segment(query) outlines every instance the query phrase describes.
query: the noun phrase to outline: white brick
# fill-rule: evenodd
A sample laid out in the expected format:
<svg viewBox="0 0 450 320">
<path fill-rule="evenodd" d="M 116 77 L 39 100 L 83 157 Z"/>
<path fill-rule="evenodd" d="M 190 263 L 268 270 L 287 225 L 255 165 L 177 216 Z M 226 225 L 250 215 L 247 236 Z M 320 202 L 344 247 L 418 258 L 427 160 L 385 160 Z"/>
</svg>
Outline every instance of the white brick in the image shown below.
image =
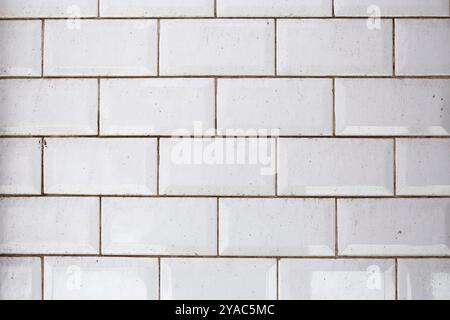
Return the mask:
<svg viewBox="0 0 450 320">
<path fill-rule="evenodd" d="M 218 129 L 235 129 L 248 130 L 248 135 L 256 135 L 259 129 L 264 130 L 279 129 L 281 135 L 332 135 L 333 111 L 332 82 L 328 79 L 223 79 L 218 80 Z"/>
<path fill-rule="evenodd" d="M 7 135 L 32 135 L 97 134 L 97 80 L 34 80 L 0 80 L 0 134 Z"/>
<path fill-rule="evenodd" d="M 0 42 L 2 45 L 0 52 L 0 76 L 41 76 L 41 21 L 0 21 Z"/>
<path fill-rule="evenodd" d="M 157 148 L 156 139 L 139 138 L 135 139 L 106 139 L 73 138 L 69 139 L 46 139 L 47 145 L 45 149 L 44 175 L 45 187 L 45 192 L 52 194 L 92 194 L 135 195 L 150 195 L 156 193 L 157 159 Z"/>
<path fill-rule="evenodd" d="M 399 259 L 398 263 L 399 281 L 399 299 L 404 300 L 450 300 L 450 259 Z"/>
<path fill-rule="evenodd" d="M 48 76 L 150 76 L 157 74 L 157 22 L 152 20 L 51 20 L 45 22 L 45 39 L 44 74 Z"/>
<path fill-rule="evenodd" d="M 329 75 L 392 75 L 392 21 L 382 20 L 380 29 L 369 30 L 364 19 L 353 20 L 347 19 L 334 19 L 324 20 L 308 19 L 290 20 L 279 20 L 277 30 L 277 69 L 279 75 L 312 75 L 316 76 Z"/>
<path fill-rule="evenodd" d="M 331 195 L 344 196 L 360 196 L 393 195 L 393 143 L 389 140 L 355 139 L 279 139 L 279 159 L 278 187 L 280 195 L 304 195 L 327 196 Z"/>
<path fill-rule="evenodd" d="M 0 17 L 7 18 L 26 18 L 53 17 L 97 17 L 97 0 L 0 0 Z"/>
<path fill-rule="evenodd" d="M 214 0 L 129 0 L 125 1 L 121 0 L 100 0 L 100 15 L 110 17 L 191 17 L 196 17 L 200 16 L 205 17 L 210 16 L 214 16 Z"/>
<path fill-rule="evenodd" d="M 450 255 L 450 230 L 448 223 L 450 216 L 450 199 L 362 199 L 354 200 L 339 199 L 338 204 L 339 252 L 343 255 L 353 255 L 372 256 L 379 255 L 393 256 L 410 255 L 427 256 Z"/>
<path fill-rule="evenodd" d="M 158 264 L 157 259 L 129 258 L 94 257 L 46 257 L 44 265 L 44 298 L 47 300 L 156 300 L 158 296 Z"/>
<path fill-rule="evenodd" d="M 101 80 L 101 133 L 115 135 L 171 135 L 182 130 L 187 131 L 181 135 L 193 135 L 195 121 L 201 122 L 203 129 L 214 129 L 215 110 L 214 103 L 214 79 L 129 79 L 125 80 L 119 79 Z"/>
<path fill-rule="evenodd" d="M 279 280 L 280 284 L 280 300 L 287 300 L 391 300 L 395 299 L 395 271 L 394 260 L 366 259 L 341 260 L 325 259 L 300 259 L 296 260 L 286 259 L 280 260 Z"/>
<path fill-rule="evenodd" d="M 338 135 L 400 135 L 404 136 L 413 135 L 450 135 L 450 129 L 450 80 L 414 79 L 336 79 L 336 129 Z"/>
<path fill-rule="evenodd" d="M 220 138 L 214 139 L 172 139 L 160 139 L 160 194 L 175 195 L 275 195 L 275 181 L 274 177 L 276 156 L 274 139 L 263 139 L 249 138 L 236 139 L 232 138 L 224 139 Z"/>
<path fill-rule="evenodd" d="M 0 300 L 41 300 L 41 262 L 40 258 L 14 258 L 0 257 Z"/>
<path fill-rule="evenodd" d="M 332 0 L 286 0 L 282 1 L 276 0 L 217 0 L 217 8 L 218 16 L 229 17 L 307 17 L 311 16 L 316 17 L 330 17 L 332 14 Z"/>
<path fill-rule="evenodd" d="M 237 255 L 258 256 L 323 256 L 335 254 L 335 211 L 334 200 L 300 199 L 220 199 L 219 209 L 220 223 L 219 227 L 220 235 L 220 254 L 233 256 Z"/>
<path fill-rule="evenodd" d="M 0 194 L 40 194 L 41 190 L 41 139 L 29 139 L 9 138 L 7 139 L 0 139 Z"/>
<path fill-rule="evenodd" d="M 425 19 L 403 19 L 401 20 L 396 20 L 395 34 L 396 62 L 396 73 L 399 75 L 450 75 L 450 19 Z"/>
<path fill-rule="evenodd" d="M 217 230 L 216 223 L 216 199 L 163 198 L 148 199 L 138 198 L 103 198 L 102 203 L 102 215 L 103 253 L 112 254 L 178 255 L 216 255 L 216 234 Z"/>
<path fill-rule="evenodd" d="M 398 139 L 396 148 L 397 152 L 397 194 L 402 195 L 450 195 L 450 172 L 449 168 L 450 150 L 450 139 L 413 139 L 409 140 L 403 139 Z"/>
<path fill-rule="evenodd" d="M 26 254 L 94 254 L 99 252 L 99 209 L 98 198 L 72 198 L 28 197 L 26 198 L 0 198 L 0 223 L 2 230 L 0 237 L 0 253 Z"/>
<path fill-rule="evenodd" d="M 363 17 L 372 16 L 379 13 L 382 17 L 401 16 L 446 16 L 450 15 L 449 0 L 379 0 L 375 1 L 371 0 L 334 0 L 335 2 L 334 8 L 336 16 L 350 16 Z"/>
<path fill-rule="evenodd" d="M 161 261 L 161 299 L 180 300 L 178 299 L 207 300 L 271 300 L 276 299 L 276 259 L 198 259 L 194 258 L 186 259 L 162 259 Z"/>
<path fill-rule="evenodd" d="M 274 33 L 274 24 L 272 20 L 250 20 L 240 19 L 236 20 L 204 19 L 185 20 L 162 20 L 160 27 L 160 66 L 162 75 L 273 75 L 275 62 Z"/>
</svg>

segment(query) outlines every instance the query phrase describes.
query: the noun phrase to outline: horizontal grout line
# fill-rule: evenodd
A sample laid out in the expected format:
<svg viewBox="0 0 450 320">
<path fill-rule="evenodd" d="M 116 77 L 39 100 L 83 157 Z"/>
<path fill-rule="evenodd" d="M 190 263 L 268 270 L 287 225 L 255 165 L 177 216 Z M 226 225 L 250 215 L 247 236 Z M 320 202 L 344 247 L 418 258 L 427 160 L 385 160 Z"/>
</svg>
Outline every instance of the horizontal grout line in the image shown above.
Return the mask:
<svg viewBox="0 0 450 320">
<path fill-rule="evenodd" d="M 25 17 L 0 17 L 0 21 L 29 20 L 39 20 L 43 19 L 48 20 L 72 20 L 76 19 L 83 20 L 152 20 L 156 19 L 165 20 L 251 20 L 255 19 L 259 20 L 274 19 L 279 19 L 294 20 L 298 19 L 307 20 L 340 20 L 344 19 L 359 20 L 365 20 L 371 18 L 370 16 L 364 16 L 359 16 L 216 16 L 193 16 L 191 17 L 175 16 L 102 16 L 68 17 L 51 17 L 47 16 Z M 450 19 L 450 16 L 384 16 L 376 17 L 384 20 L 399 19 L 401 20 L 406 19 L 416 19 L 420 20 L 441 19 L 441 20 Z"/>
<path fill-rule="evenodd" d="M 157 195 L 124 195 L 119 194 L 115 195 L 111 194 L 54 194 L 46 193 L 44 194 L 0 194 L 0 197 L 7 198 L 18 198 L 22 197 L 26 198 L 49 197 L 89 197 L 96 198 L 100 197 L 105 198 L 177 198 L 200 198 L 213 199 L 217 198 L 222 199 L 336 199 L 334 198 L 341 199 L 450 199 L 450 195 L 420 195 L 408 196 L 402 195 L 398 196 L 378 196 L 356 195 L 349 196 L 345 195 L 340 196 L 338 195 L 295 195 L 297 196 L 291 195 L 167 195 L 163 194 Z"/>
<path fill-rule="evenodd" d="M 294 75 L 158 75 L 136 76 L 131 75 L 121 76 L 87 75 L 81 76 L 67 75 L 49 76 L 45 75 L 43 76 L 0 76 L 0 80 L 18 80 L 53 79 L 98 79 L 102 80 L 115 79 L 164 79 L 198 79 L 196 78 L 219 79 L 331 79 L 329 80 L 336 79 L 450 79 L 450 75 L 371 75 Z"/>
<path fill-rule="evenodd" d="M 86 139 L 141 139 L 145 138 L 162 139 L 245 139 L 323 139 L 371 139 L 378 140 L 382 139 L 389 140 L 393 138 L 402 139 L 450 139 L 450 135 L 413 135 L 409 136 L 403 135 L 404 136 L 388 135 L 384 136 L 376 135 L 369 136 L 365 135 L 303 135 L 241 135 L 192 135 L 188 136 L 166 135 L 84 135 L 0 135 L 1 139 L 33 138 L 46 139 L 75 139 L 73 138 Z M 220 130 L 235 130 L 233 129 L 219 129 Z M 267 131 L 271 129 L 263 129 Z"/>
<path fill-rule="evenodd" d="M 23 253 L 19 254 L 0 254 L 0 257 L 92 257 L 129 258 L 175 258 L 198 259 L 218 259 L 222 258 L 227 259 L 329 259 L 333 260 L 342 259 L 346 260 L 355 259 L 450 259 L 450 255 L 442 256 L 425 256 L 421 255 L 415 256 L 394 256 L 390 255 L 384 256 L 373 256 L 367 255 L 363 256 L 351 256 L 345 255 L 333 256 L 263 256 L 241 255 L 186 255 L 146 255 L 114 254 L 64 254 L 34 253 L 30 254 Z"/>
</svg>

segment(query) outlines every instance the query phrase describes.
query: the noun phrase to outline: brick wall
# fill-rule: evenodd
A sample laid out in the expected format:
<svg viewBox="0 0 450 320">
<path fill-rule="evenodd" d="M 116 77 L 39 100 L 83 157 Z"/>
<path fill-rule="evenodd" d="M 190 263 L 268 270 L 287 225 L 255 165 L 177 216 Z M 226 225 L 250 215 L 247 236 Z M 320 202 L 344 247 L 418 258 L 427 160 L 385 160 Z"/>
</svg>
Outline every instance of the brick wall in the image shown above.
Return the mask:
<svg viewBox="0 0 450 320">
<path fill-rule="evenodd" d="M 27 299 L 116 298 L 162 299 L 450 299 L 450 2 L 446 0 L 65 0 L 0 0 L 0 299 Z"/>
</svg>

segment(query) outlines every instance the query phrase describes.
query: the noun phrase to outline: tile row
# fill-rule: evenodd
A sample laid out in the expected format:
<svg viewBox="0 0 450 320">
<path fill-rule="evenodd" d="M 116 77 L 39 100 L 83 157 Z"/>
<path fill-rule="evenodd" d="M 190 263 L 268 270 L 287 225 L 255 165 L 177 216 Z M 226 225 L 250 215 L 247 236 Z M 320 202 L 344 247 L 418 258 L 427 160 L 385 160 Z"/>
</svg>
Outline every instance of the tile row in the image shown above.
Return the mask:
<svg viewBox="0 0 450 320">
<path fill-rule="evenodd" d="M 120 0 L 0 0 L 0 18 L 16 18 L 79 17 L 210 17 L 216 16 L 221 17 L 324 17 L 339 16 L 365 17 L 375 14 L 386 17 L 395 16 L 429 16 L 448 17 L 450 13 L 448 0 L 378 0 L 375 8 L 372 0 L 334 0 L 334 13 L 333 9 L 333 0 L 285 0 L 281 2 L 276 0 L 246 0 L 245 2 L 237 0 L 130 0 L 126 1 Z"/>
<path fill-rule="evenodd" d="M 380 256 L 450 256 L 450 198 L 429 199 L 393 198 L 366 199 L 298 199 L 224 198 L 104 198 L 100 200 L 96 197 L 11 197 L 0 199 L 0 254 L 82 254 L 174 256 L 232 256 L 262 257 L 275 256 L 288 257 Z"/>
<path fill-rule="evenodd" d="M 38 195 L 42 193 L 56 195 L 145 195 L 252 196 L 402 196 L 450 196 L 450 171 L 448 165 L 450 154 L 450 139 L 394 139 L 300 138 L 139 138 L 2 138 L 0 142 L 0 167 L 0 195 Z"/>
<path fill-rule="evenodd" d="M 158 259 L 144 258 L 72 257 L 44 257 L 42 267 L 40 258 L 0 258 L 0 299 L 44 299 L 48 300 L 93 299 L 136 299 L 151 300 L 162 299 L 166 300 L 177 299 L 248 299 L 252 300 L 279 299 L 285 300 L 296 299 L 359 299 L 394 300 L 398 293 L 398 298 L 403 300 L 441 299 L 445 300 L 450 298 L 450 259 L 398 259 L 398 271 L 394 259 L 280 259 L 247 259 L 161 258 L 159 267 Z"/>
<path fill-rule="evenodd" d="M 225 136 L 247 136 L 266 135 L 289 136 L 342 136 L 450 136 L 450 79 L 368 79 L 354 78 L 320 79 L 248 78 L 244 79 L 174 78 L 146 79 L 35 79 L 0 79 L 0 136 L 27 135 L 80 135 L 127 136 L 151 135 L 202 136 L 214 135 Z"/>
<path fill-rule="evenodd" d="M 0 58 L 0 76 L 99 76 L 202 76 L 272 76 L 390 76 L 395 75 L 432 76 L 450 76 L 450 19 L 398 19 L 394 21 L 390 19 L 382 19 L 373 26 L 364 19 L 240 19 L 168 19 L 158 22 L 154 19 L 137 20 L 129 19 L 122 20 L 112 19 L 97 20 L 88 19 L 70 20 L 6 20 L 0 21 L 0 40 L 4 44 Z M 393 36 L 396 42 L 394 51 Z"/>
</svg>

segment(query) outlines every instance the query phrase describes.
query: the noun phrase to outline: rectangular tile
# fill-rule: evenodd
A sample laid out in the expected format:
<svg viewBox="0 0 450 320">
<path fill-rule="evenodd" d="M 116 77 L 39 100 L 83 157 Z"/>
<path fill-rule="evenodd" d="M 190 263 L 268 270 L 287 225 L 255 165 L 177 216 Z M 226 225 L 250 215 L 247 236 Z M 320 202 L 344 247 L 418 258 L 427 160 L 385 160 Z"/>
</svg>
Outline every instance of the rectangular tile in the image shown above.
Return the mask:
<svg viewBox="0 0 450 320">
<path fill-rule="evenodd" d="M 0 51 L 0 76 L 41 76 L 41 21 L 25 21 L 0 21 L 0 43 L 2 43 L 2 48 Z"/>
<path fill-rule="evenodd" d="M 395 271 L 394 260 L 368 259 L 290 259 L 280 259 L 279 281 L 280 299 L 283 300 L 395 300 Z"/>
<path fill-rule="evenodd" d="M 129 0 L 125 1 L 121 0 L 100 0 L 100 15 L 106 17 L 199 17 L 214 16 L 214 0 Z"/>
<path fill-rule="evenodd" d="M 360 19 L 297 19 L 279 19 L 277 25 L 277 65 L 278 75 L 321 76 L 341 75 L 345 76 L 358 75 L 362 76 L 367 75 L 392 75 L 392 21 L 382 20 L 380 29 L 370 30 L 366 24 L 366 20 Z"/>
<path fill-rule="evenodd" d="M 97 0 L 0 0 L 0 17 L 5 18 L 28 18 L 51 17 L 68 17 L 72 18 L 81 17 L 97 17 Z"/>
<path fill-rule="evenodd" d="M 398 136 L 419 135 L 450 135 L 450 80 L 444 79 L 336 79 L 336 129 L 338 135 L 394 135 Z"/>
<path fill-rule="evenodd" d="M 450 259 L 399 259 L 398 263 L 399 283 L 399 300 L 450 300 Z"/>
<path fill-rule="evenodd" d="M 231 138 L 198 139 L 182 138 L 160 139 L 160 176 L 159 181 L 160 193 L 166 195 L 275 195 L 275 170 L 276 156 L 274 139 L 243 138 L 239 139 Z"/>
<path fill-rule="evenodd" d="M 101 139 L 97 138 L 70 138 L 66 139 L 52 138 L 46 140 L 44 170 L 45 192 L 52 194 L 135 195 L 149 195 L 156 194 L 157 156 L 157 146 L 156 139 L 146 138 Z"/>
<path fill-rule="evenodd" d="M 338 199 L 338 208 L 339 252 L 342 255 L 379 256 L 427 256 L 450 255 L 450 199 Z"/>
<path fill-rule="evenodd" d="M 102 217 L 103 253 L 112 254 L 179 255 L 216 255 L 217 242 L 216 199 L 162 198 L 147 199 L 141 198 L 102 198 Z"/>
<path fill-rule="evenodd" d="M 156 300 L 158 297 L 158 259 L 130 258 L 94 257 L 45 257 L 44 270 L 44 296 L 45 300 Z"/>
<path fill-rule="evenodd" d="M 230 135 L 241 130 L 247 135 L 261 135 L 266 129 L 270 135 L 271 131 L 279 130 L 279 135 L 332 135 L 333 111 L 332 81 L 328 79 L 254 79 L 219 79 L 217 104 L 218 112 L 217 118 L 218 122 L 218 129 L 224 131 L 225 134 Z M 225 131 L 229 130 L 230 134 Z"/>
<path fill-rule="evenodd" d="M 412 16 L 416 17 L 425 16 L 449 16 L 450 12 L 450 6 L 448 0 L 379 0 L 375 1 L 371 0 L 335 0 L 334 9 L 336 16 L 354 16 L 359 17 L 376 16 L 376 15 L 385 17 L 398 16 Z"/>
<path fill-rule="evenodd" d="M 11 79 L 7 80 L 0 80 L 0 135 L 52 135 L 97 134 L 97 81 L 88 79 L 79 80 L 73 79 L 47 80 L 36 79 L 30 80 Z"/>
<path fill-rule="evenodd" d="M 41 300 L 41 258 L 36 258 L 0 257 L 0 300 Z"/>
<path fill-rule="evenodd" d="M 441 195 L 446 196 L 450 196 L 450 169 L 449 165 L 450 153 L 450 139 L 398 139 L 396 148 L 397 168 L 397 194 L 402 195 L 422 195 L 437 196 Z"/>
<path fill-rule="evenodd" d="M 328 256 L 335 255 L 335 211 L 334 200 L 326 199 L 220 199 L 219 208 L 219 234 L 220 254 L 232 256 L 242 255 L 255 256 Z"/>
<path fill-rule="evenodd" d="M 94 254 L 99 252 L 99 203 L 97 198 L 35 197 L 15 198 L 0 198 L 0 253 L 17 254 Z"/>
<path fill-rule="evenodd" d="M 247 0 L 243 1 L 239 0 L 217 0 L 217 8 L 218 16 L 225 17 L 331 17 L 332 13 L 332 0 L 286 0 L 282 1 L 276 0 Z"/>
<path fill-rule="evenodd" d="M 403 19 L 401 20 L 396 20 L 395 35 L 396 60 L 395 62 L 397 75 L 412 75 L 419 76 L 442 75 L 450 75 L 450 19 Z"/>
<path fill-rule="evenodd" d="M 161 75 L 273 75 L 275 62 L 274 33 L 274 24 L 272 20 L 264 20 L 234 19 L 230 20 L 220 19 L 184 19 L 180 20 L 162 20 L 160 26 L 160 65 Z"/>
<path fill-rule="evenodd" d="M 278 146 L 279 156 L 278 189 L 280 195 L 321 196 L 380 196 L 393 194 L 393 141 L 381 139 L 319 139 L 280 139 Z"/>
<path fill-rule="evenodd" d="M 161 258 L 161 299 L 166 300 L 173 300 L 185 299 L 198 300 L 225 300 L 229 299 L 238 300 L 272 300 L 276 298 L 276 259 L 220 259 L 216 258 L 206 259 L 193 258 L 189 259 L 181 259 L 177 258 L 171 259 Z"/>
<path fill-rule="evenodd" d="M 44 75 L 49 76 L 153 76 L 157 74 L 157 25 L 156 20 L 78 20 L 73 22 L 62 20 L 46 20 L 45 28 Z"/>
<path fill-rule="evenodd" d="M 113 135 L 193 135 L 197 125 L 204 130 L 214 129 L 215 110 L 214 79 L 110 79 L 101 81 L 101 95 L 100 99 L 101 107 L 101 133 Z"/>
<path fill-rule="evenodd" d="M 0 140 L 0 194 L 40 194 L 41 190 L 41 139 L 32 138 L 28 139 L 24 138 L 6 138 Z"/>
</svg>

